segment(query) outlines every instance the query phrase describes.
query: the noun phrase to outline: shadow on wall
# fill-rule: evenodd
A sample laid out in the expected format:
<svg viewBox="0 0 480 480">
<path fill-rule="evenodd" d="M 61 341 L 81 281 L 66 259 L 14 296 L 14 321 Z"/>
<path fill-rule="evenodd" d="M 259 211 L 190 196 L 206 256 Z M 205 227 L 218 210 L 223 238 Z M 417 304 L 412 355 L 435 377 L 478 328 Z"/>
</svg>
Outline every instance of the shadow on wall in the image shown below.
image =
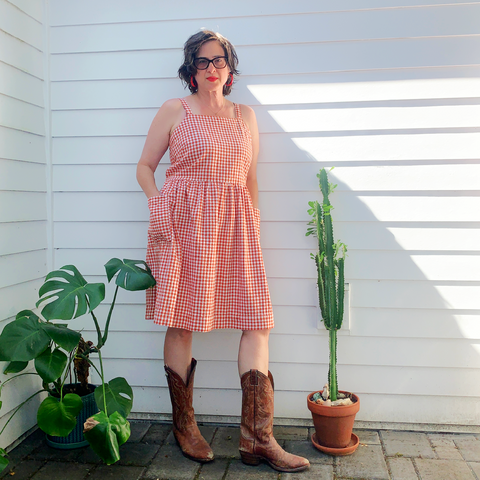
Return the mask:
<svg viewBox="0 0 480 480">
<path fill-rule="evenodd" d="M 343 386 L 363 396 L 359 419 L 437 423 L 480 424 L 476 403 L 480 394 L 478 383 L 480 324 L 477 317 L 480 306 L 479 226 L 475 212 L 480 210 L 478 148 L 480 137 L 477 126 L 480 113 L 477 99 L 478 72 L 471 70 L 472 78 L 450 78 L 448 70 L 415 70 L 379 72 L 352 72 L 312 75 L 300 82 L 289 83 L 287 75 L 271 84 L 272 78 L 242 77 L 234 93 L 235 101 L 255 106 L 261 134 L 261 153 L 258 167 L 262 218 L 262 241 L 277 325 L 272 336 L 271 359 L 283 374 L 277 385 L 281 391 L 312 390 L 311 378 L 326 379 L 327 359 L 315 331 L 316 299 L 313 264 L 308 254 L 315 246 L 305 235 L 307 201 L 319 197 L 316 174 L 321 167 L 335 166 L 329 177 L 338 186 L 332 198 L 335 235 L 349 246 L 345 273 L 350 286 L 350 332 L 339 340 L 339 376 Z M 461 403 L 462 410 L 453 414 L 452 407 Z M 399 408 L 398 419 L 392 411 L 394 403 Z M 313 375 L 308 378 L 297 365 Z"/>
<path fill-rule="evenodd" d="M 480 211 L 478 192 L 478 147 L 480 135 L 474 119 L 480 117 L 477 104 L 479 67 L 358 71 L 301 75 L 242 75 L 231 96 L 232 101 L 251 105 L 256 111 L 262 138 L 258 169 L 264 254 L 277 323 L 270 340 L 272 368 L 276 378 L 277 396 L 275 414 L 280 417 L 306 418 L 305 395 L 325 382 L 328 350 L 317 325 L 314 266 L 309 257 L 313 239 L 305 237 L 307 202 L 319 196 L 316 174 L 320 168 L 335 166 L 330 179 L 339 185 L 332 199 L 336 236 L 348 245 L 347 278 L 351 288 L 351 325 L 339 342 L 339 376 L 342 388 L 353 390 L 363 396 L 359 419 L 440 423 L 479 424 L 478 399 L 479 338 L 479 226 L 475 212 Z M 134 162 L 140 154 L 148 126 L 159 105 L 169 97 L 187 95 L 176 78 L 166 80 L 167 90 L 157 88 L 158 79 L 151 79 L 149 90 L 134 89 L 143 96 L 156 91 L 156 99 L 130 97 L 130 81 L 115 81 L 118 109 L 111 108 L 109 95 L 99 96 L 111 83 L 98 81 L 88 83 L 102 111 L 54 111 L 55 267 L 74 262 L 87 275 L 102 275 L 101 261 L 111 257 L 143 258 L 148 214 L 145 199 L 134 179 Z M 144 314 L 143 294 L 118 311 L 117 351 L 106 352 L 106 362 L 137 386 L 136 411 L 168 411 L 169 405 L 160 357 L 164 332 L 148 322 L 130 323 Z M 196 373 L 196 412 L 205 414 L 236 415 L 240 407 L 236 362 L 238 335 L 228 332 L 214 332 L 208 335 L 196 335 L 193 354 L 204 364 Z M 165 157 L 156 173 L 161 186 L 169 160 Z M 130 351 L 128 359 L 118 358 L 118 348 Z M 144 345 L 141 351 L 131 352 L 132 341 Z M 67 98 L 80 102 L 89 98 L 71 94 Z M 63 82 L 62 88 L 76 89 L 75 82 Z M 224 402 L 218 405 L 219 388 Z"/>
</svg>

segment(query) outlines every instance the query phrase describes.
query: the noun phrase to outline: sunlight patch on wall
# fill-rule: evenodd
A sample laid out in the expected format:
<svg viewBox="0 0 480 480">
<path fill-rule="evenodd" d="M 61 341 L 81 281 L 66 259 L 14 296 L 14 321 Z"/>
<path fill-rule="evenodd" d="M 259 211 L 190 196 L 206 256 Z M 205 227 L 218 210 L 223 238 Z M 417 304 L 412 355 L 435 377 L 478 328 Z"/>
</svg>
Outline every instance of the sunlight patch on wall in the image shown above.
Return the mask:
<svg viewBox="0 0 480 480">
<path fill-rule="evenodd" d="M 249 85 L 248 89 L 262 105 L 306 104 L 319 103 L 370 101 L 431 99 L 450 98 L 474 98 L 480 96 L 480 78 L 449 78 L 447 79 L 429 79 L 386 81 L 302 84 L 283 84 Z"/>
<path fill-rule="evenodd" d="M 404 134 L 392 135 L 353 135 L 334 137 L 293 137 L 292 140 L 298 148 L 308 153 L 314 160 L 324 162 L 361 161 L 377 161 L 426 160 L 451 160 L 458 159 L 460 154 L 462 159 L 477 159 L 480 142 L 480 133 L 452 133 L 447 135 L 443 134 L 422 134 L 408 135 Z"/>
<path fill-rule="evenodd" d="M 320 132 L 403 129 L 462 128 L 478 127 L 480 115 L 480 105 L 457 105 L 453 106 L 394 107 L 317 109 L 269 110 L 269 113 L 284 132 Z"/>
<path fill-rule="evenodd" d="M 460 318 L 456 318 L 459 316 L 453 316 L 457 326 L 460 331 L 463 338 L 480 339 L 480 315 L 472 315 L 468 317 L 465 315 Z M 479 349 L 480 354 L 480 345 L 478 345 Z"/>
</svg>

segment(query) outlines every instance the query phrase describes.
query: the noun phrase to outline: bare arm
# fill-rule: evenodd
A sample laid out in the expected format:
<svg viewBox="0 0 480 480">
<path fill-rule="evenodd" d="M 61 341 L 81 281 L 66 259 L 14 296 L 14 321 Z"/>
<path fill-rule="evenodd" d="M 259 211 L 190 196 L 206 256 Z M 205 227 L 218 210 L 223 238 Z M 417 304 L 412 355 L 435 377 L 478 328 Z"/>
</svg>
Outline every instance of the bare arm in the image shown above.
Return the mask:
<svg viewBox="0 0 480 480">
<path fill-rule="evenodd" d="M 154 173 L 160 161 L 168 148 L 170 135 L 182 120 L 184 115 L 184 111 L 180 101 L 175 98 L 164 103 L 157 113 L 150 127 L 141 157 L 138 163 L 136 177 L 139 184 L 148 198 L 160 194 L 155 182 Z"/>
<path fill-rule="evenodd" d="M 252 149 L 253 151 L 251 164 L 247 176 L 246 184 L 250 194 L 254 208 L 258 208 L 258 187 L 256 170 L 257 168 L 257 161 L 259 149 L 259 136 L 256 118 L 254 111 L 249 106 L 241 105 L 242 116 L 250 131 L 252 139 Z"/>
</svg>

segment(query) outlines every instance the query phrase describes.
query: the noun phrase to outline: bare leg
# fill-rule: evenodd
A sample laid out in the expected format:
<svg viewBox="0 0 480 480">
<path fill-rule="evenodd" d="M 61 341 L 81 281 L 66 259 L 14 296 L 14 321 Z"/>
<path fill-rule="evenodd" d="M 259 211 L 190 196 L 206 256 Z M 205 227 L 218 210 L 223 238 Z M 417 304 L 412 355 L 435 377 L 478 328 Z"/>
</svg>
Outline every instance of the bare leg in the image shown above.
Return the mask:
<svg viewBox="0 0 480 480">
<path fill-rule="evenodd" d="M 189 370 L 192 359 L 192 332 L 187 330 L 169 327 L 166 333 L 164 345 L 164 363 L 181 377 L 185 383 L 189 374 Z"/>
<path fill-rule="evenodd" d="M 240 454 L 243 462 L 250 465 L 258 465 L 263 459 L 275 470 L 285 472 L 295 472 L 304 470 L 309 467 L 309 461 L 304 458 L 285 452 L 275 439 L 273 433 L 274 398 L 273 379 L 268 370 L 268 341 L 270 330 L 258 330 L 244 331 L 240 343 L 238 363 L 242 389 L 242 411 L 240 431 Z"/>
<path fill-rule="evenodd" d="M 240 376 L 252 369 L 258 370 L 268 376 L 268 371 L 269 353 L 268 344 L 270 329 L 264 329 L 262 330 L 244 330 L 240 342 L 238 360 L 238 367 Z"/>
</svg>

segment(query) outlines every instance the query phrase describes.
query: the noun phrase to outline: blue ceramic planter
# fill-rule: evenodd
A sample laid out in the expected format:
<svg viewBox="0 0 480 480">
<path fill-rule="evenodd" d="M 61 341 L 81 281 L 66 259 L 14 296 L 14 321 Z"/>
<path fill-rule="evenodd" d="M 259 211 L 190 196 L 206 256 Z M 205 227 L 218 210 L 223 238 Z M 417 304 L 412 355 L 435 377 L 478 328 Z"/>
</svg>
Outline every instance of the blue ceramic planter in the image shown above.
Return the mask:
<svg viewBox="0 0 480 480">
<path fill-rule="evenodd" d="M 88 441 L 84 439 L 83 430 L 84 423 L 87 419 L 99 411 L 94 398 L 94 392 L 82 397 L 81 398 L 84 406 L 77 417 L 77 424 L 71 433 L 65 437 L 61 437 L 46 435 L 46 441 L 49 446 L 59 449 L 73 449 L 83 447 L 89 445 Z M 96 386 L 88 384 L 91 387 L 96 388 Z"/>
</svg>

